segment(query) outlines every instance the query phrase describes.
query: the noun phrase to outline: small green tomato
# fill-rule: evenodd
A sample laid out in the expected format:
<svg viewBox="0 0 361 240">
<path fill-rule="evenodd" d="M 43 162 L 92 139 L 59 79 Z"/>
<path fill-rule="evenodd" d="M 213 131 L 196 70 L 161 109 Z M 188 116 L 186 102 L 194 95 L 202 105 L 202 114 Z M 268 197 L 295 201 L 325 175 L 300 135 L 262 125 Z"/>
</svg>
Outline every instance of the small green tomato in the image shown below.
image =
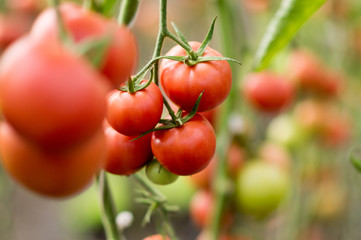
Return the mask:
<svg viewBox="0 0 361 240">
<path fill-rule="evenodd" d="M 166 185 L 174 182 L 178 179 L 178 175 L 172 173 L 163 167 L 158 161 L 154 160 L 151 161 L 151 162 L 147 164 L 146 169 L 145 168 L 146 175 L 150 181 L 156 184 L 161 185 Z"/>
</svg>

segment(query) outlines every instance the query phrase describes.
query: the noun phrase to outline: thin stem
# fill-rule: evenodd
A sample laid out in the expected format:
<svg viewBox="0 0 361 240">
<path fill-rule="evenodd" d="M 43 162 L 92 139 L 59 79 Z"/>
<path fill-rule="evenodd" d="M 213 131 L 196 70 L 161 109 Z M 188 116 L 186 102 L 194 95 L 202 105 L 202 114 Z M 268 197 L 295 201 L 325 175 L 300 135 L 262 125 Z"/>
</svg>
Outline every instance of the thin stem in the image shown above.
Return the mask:
<svg viewBox="0 0 361 240">
<path fill-rule="evenodd" d="M 179 121 L 179 119 L 175 114 L 173 110 L 165 97 L 163 97 L 163 100 L 164 104 L 166 107 L 174 123 L 182 125 L 182 123 L 183 122 Z"/>
<path fill-rule="evenodd" d="M 122 0 L 121 5 L 120 11 L 118 19 L 118 23 L 119 23 L 123 25 L 129 25 L 136 15 L 137 10 L 139 5 L 139 0 Z"/>
<path fill-rule="evenodd" d="M 170 38 L 170 39 L 174 41 L 179 45 L 186 50 L 187 53 L 191 56 L 192 60 L 196 60 L 198 56 L 195 53 L 192 48 L 191 48 L 186 44 L 184 43 L 173 34 L 167 30 L 165 33 L 165 36 Z"/>
<path fill-rule="evenodd" d="M 122 234 L 119 233 L 115 220 L 116 218 L 116 211 L 113 200 L 112 196 L 106 176 L 105 172 L 101 171 L 97 177 L 96 179 L 97 181 L 100 195 L 100 199 L 102 215 L 102 220 L 107 239 L 110 240 L 125 240 L 125 239 Z"/>
</svg>

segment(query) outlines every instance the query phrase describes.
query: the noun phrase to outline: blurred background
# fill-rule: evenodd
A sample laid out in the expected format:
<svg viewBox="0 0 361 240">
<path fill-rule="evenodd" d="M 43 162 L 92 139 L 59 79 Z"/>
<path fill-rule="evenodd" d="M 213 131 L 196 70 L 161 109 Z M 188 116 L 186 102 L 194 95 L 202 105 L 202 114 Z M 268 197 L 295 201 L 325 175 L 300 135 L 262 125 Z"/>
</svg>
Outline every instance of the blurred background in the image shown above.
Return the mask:
<svg viewBox="0 0 361 240">
<path fill-rule="evenodd" d="M 258 159 L 276 166 L 281 172 L 284 190 L 274 189 L 265 182 L 260 183 L 239 197 L 230 194 L 229 206 L 233 223 L 225 227 L 234 237 L 226 239 L 335 240 L 361 240 L 361 206 L 361 174 L 357 172 L 350 162 L 350 153 L 361 146 L 361 108 L 361 67 L 361 0 L 330 0 L 305 24 L 289 46 L 282 50 L 272 62 L 267 71 L 274 72 L 293 84 L 295 93 L 291 103 L 280 112 L 270 114 L 258 110 L 244 97 L 242 85 L 251 71 L 255 53 L 270 21 L 280 4 L 281 0 L 228 0 L 232 13 L 229 27 L 232 32 L 232 57 L 242 62 L 242 66 L 233 65 L 233 79 L 232 114 L 225 120 L 219 121 L 220 108 L 208 114 L 216 129 L 227 123 L 232 131 L 232 147 L 226 150 L 232 171 L 229 173 L 233 189 L 239 189 L 249 161 Z M 44 239 L 61 240 L 98 240 L 105 239 L 100 217 L 99 198 L 96 188 L 92 186 L 84 192 L 70 199 L 58 200 L 44 198 L 26 190 L 14 182 L 0 167 L 0 240 L 40 240 Z M 211 165 L 198 175 L 179 178 L 173 185 L 158 187 L 168 198 L 169 204 L 180 206 L 180 211 L 169 216 L 180 239 L 208 239 L 200 237 L 212 217 L 204 210 L 195 207 L 196 196 L 204 193 L 212 195 L 210 184 L 215 178 Z M 214 16 L 218 16 L 213 40 L 210 46 L 225 55 L 225 47 L 222 43 L 222 16 L 219 12 L 219 0 L 168 0 L 168 20 L 176 23 L 188 40 L 202 41 Z M 152 223 L 142 227 L 141 223 L 147 207 L 135 202 L 137 195 L 135 182 L 129 177 L 109 175 L 112 189 L 118 211 L 130 211 L 134 217 L 132 225 L 123 232 L 128 239 L 135 240 L 157 233 L 157 219 L 152 217 Z M 32 21 L 47 4 L 42 0 L 10 0 L 8 10 L 0 13 L 0 47 L 1 51 L 30 29 Z M 131 26 L 137 38 L 139 47 L 139 69 L 151 59 L 158 30 L 158 0 L 141 0 L 138 13 Z M 278 203 L 269 207 L 246 198 L 255 192 L 265 190 L 282 192 Z M 322 70 L 327 83 L 315 86 L 308 82 L 300 80 L 302 74 L 317 75 Z M 163 54 L 175 44 L 168 39 L 164 46 Z M 254 178 L 261 178 L 266 173 L 261 171 Z M 270 203 L 272 196 L 262 201 Z M 214 206 L 210 203 L 208 210 Z"/>
</svg>

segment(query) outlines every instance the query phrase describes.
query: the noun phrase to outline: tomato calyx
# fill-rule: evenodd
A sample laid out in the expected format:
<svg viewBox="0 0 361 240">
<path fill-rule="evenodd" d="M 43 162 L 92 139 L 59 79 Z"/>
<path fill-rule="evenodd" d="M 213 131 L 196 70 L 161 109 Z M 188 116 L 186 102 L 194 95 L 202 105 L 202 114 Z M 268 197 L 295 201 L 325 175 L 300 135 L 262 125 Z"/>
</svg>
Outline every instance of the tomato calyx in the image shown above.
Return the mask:
<svg viewBox="0 0 361 240">
<path fill-rule="evenodd" d="M 117 89 L 120 91 L 132 93 L 143 90 L 148 87 L 151 83 L 153 78 L 153 70 L 152 68 L 151 75 L 148 81 L 144 82 L 142 81 L 146 73 L 146 72 L 142 74 L 139 77 L 138 75 L 132 78 L 133 77 L 129 77 L 126 85 L 122 86 L 119 88 Z"/>
<path fill-rule="evenodd" d="M 172 129 L 173 128 L 182 127 L 185 123 L 189 121 L 196 115 L 202 96 L 204 91 L 202 91 L 197 99 L 197 100 L 192 109 L 188 114 L 184 115 L 183 113 L 184 113 L 182 109 L 180 107 L 175 115 L 174 112 L 171 108 L 168 102 L 165 99 L 164 103 L 168 110 L 171 116 L 171 119 L 162 119 L 158 122 L 162 124 L 162 125 L 158 127 L 156 127 L 146 132 L 131 140 L 132 141 L 134 141 L 146 135 L 155 131 L 166 130 Z"/>
<path fill-rule="evenodd" d="M 241 65 L 242 64 L 238 61 L 234 59 L 226 57 L 213 56 L 209 56 L 203 57 L 204 54 L 207 48 L 213 37 L 214 27 L 217 17 L 215 17 L 212 22 L 211 26 L 204 40 L 201 45 L 195 53 L 194 51 L 185 37 L 182 33 L 172 21 L 172 25 L 175 31 L 179 41 L 181 41 L 182 45 L 181 45 L 185 50 L 187 54 L 186 56 L 171 56 L 161 57 L 168 59 L 182 62 L 191 67 L 199 63 L 211 61 L 219 61 L 224 60 L 233 62 L 237 63 Z"/>
</svg>

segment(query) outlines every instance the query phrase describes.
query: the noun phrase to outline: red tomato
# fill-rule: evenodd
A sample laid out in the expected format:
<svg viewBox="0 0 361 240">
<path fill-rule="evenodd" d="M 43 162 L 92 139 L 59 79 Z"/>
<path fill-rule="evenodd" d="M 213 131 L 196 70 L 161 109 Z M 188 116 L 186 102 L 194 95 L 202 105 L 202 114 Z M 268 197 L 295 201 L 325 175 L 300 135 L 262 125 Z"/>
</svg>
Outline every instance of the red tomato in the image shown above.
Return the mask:
<svg viewBox="0 0 361 240">
<path fill-rule="evenodd" d="M 106 123 L 105 126 L 105 133 L 107 140 L 107 154 L 104 169 L 109 172 L 114 174 L 121 175 L 129 175 L 137 171 L 145 165 L 145 164 L 152 159 L 151 144 L 151 134 L 146 135 L 134 141 L 130 141 L 135 138 L 133 137 L 126 136 L 119 133 Z"/>
<path fill-rule="evenodd" d="M 212 219 L 212 215 L 214 210 L 214 197 L 210 191 L 201 190 L 201 191 L 196 192 L 192 199 L 190 203 L 190 216 L 193 221 L 198 227 L 203 228 L 208 227 Z"/>
<path fill-rule="evenodd" d="M 118 26 L 116 22 L 110 19 L 107 19 L 93 12 L 82 8 L 74 3 L 66 2 L 61 4 L 60 9 L 61 14 L 66 27 L 75 41 L 80 42 L 94 38 L 106 37 L 108 33 L 111 37 L 111 41 L 102 66 L 101 67 L 102 73 L 109 78 L 114 87 L 118 87 L 123 82 L 127 80 L 132 73 L 136 66 L 138 55 L 137 45 L 136 40 L 131 31 L 126 26 Z M 44 39 L 57 39 L 59 38 L 56 15 L 54 9 L 47 9 L 38 16 L 34 23 L 32 30 L 32 34 Z"/>
<path fill-rule="evenodd" d="M 207 166 L 215 153 L 216 139 L 214 131 L 211 125 L 205 118 L 198 114 L 196 114 L 190 121 L 186 122 L 183 126 L 175 128 L 153 132 L 151 144 L 152 150 L 154 155 L 163 166 L 170 171 L 178 175 L 190 175 L 199 172 Z"/>
<path fill-rule="evenodd" d="M 170 240 L 170 238 L 166 236 L 164 237 L 160 234 L 154 234 L 156 235 L 152 235 L 145 238 L 142 240 Z"/>
<path fill-rule="evenodd" d="M 182 62 L 165 59 L 161 61 L 160 70 L 160 82 L 166 94 L 170 99 L 172 101 L 186 111 L 190 111 L 194 105 L 201 92 L 204 91 L 198 110 L 200 112 L 206 111 L 212 109 L 224 101 L 228 95 L 230 91 L 232 83 L 232 74 L 230 66 L 227 61 L 210 61 L 197 64 L 193 66 L 189 66 Z M 185 50 L 181 47 L 177 45 L 170 50 L 166 55 L 171 56 L 185 56 L 186 54 Z M 221 54 L 208 46 L 203 56 L 221 56 Z M 200 47 L 201 43 L 197 42 L 190 42 L 192 49 L 196 51 Z"/>
<path fill-rule="evenodd" d="M 294 94 L 294 90 L 292 84 L 282 77 L 270 72 L 261 72 L 259 73 L 254 73 L 247 76 L 243 85 L 244 94 L 247 100 L 256 108 L 261 111 L 272 113 L 278 112 L 287 107 L 292 100 Z"/>
<path fill-rule="evenodd" d="M 163 109 L 163 97 L 161 92 L 157 85 L 152 82 L 146 89 L 132 93 L 114 90 L 108 95 L 108 103 L 107 120 L 112 127 L 120 133 L 129 136 L 135 136 L 152 129 L 157 125 L 161 117 Z"/>
<path fill-rule="evenodd" d="M 106 111 L 106 95 L 108 90 L 105 86 L 105 81 L 88 63 L 68 52 L 58 44 L 52 42 L 35 40 L 30 37 L 24 37 L 6 50 L 0 62 L 0 97 L 3 113 L 8 122 L 22 135 L 46 148 L 58 148 L 68 147 L 78 143 L 92 135 L 101 127 Z"/>
<path fill-rule="evenodd" d="M 26 14 L 15 13 L 11 13 L 3 14 L 4 13 L 0 14 L 0 50 L 4 49 L 6 47 L 11 43 L 22 36 L 23 35 L 29 30 L 30 30 L 31 20 L 30 16 L 24 15 Z"/>
<path fill-rule="evenodd" d="M 105 138 L 103 132 L 99 131 L 85 142 L 79 145 L 74 148 L 63 151 L 51 152 L 53 151 L 43 151 L 24 139 L 7 123 L 0 124 L 0 139 L 1 161 L 4 168 L 13 178 L 27 188 L 40 194 L 52 197 L 65 197 L 73 195 L 85 189 L 90 184 L 101 165 L 104 159 L 105 153 Z"/>
</svg>

